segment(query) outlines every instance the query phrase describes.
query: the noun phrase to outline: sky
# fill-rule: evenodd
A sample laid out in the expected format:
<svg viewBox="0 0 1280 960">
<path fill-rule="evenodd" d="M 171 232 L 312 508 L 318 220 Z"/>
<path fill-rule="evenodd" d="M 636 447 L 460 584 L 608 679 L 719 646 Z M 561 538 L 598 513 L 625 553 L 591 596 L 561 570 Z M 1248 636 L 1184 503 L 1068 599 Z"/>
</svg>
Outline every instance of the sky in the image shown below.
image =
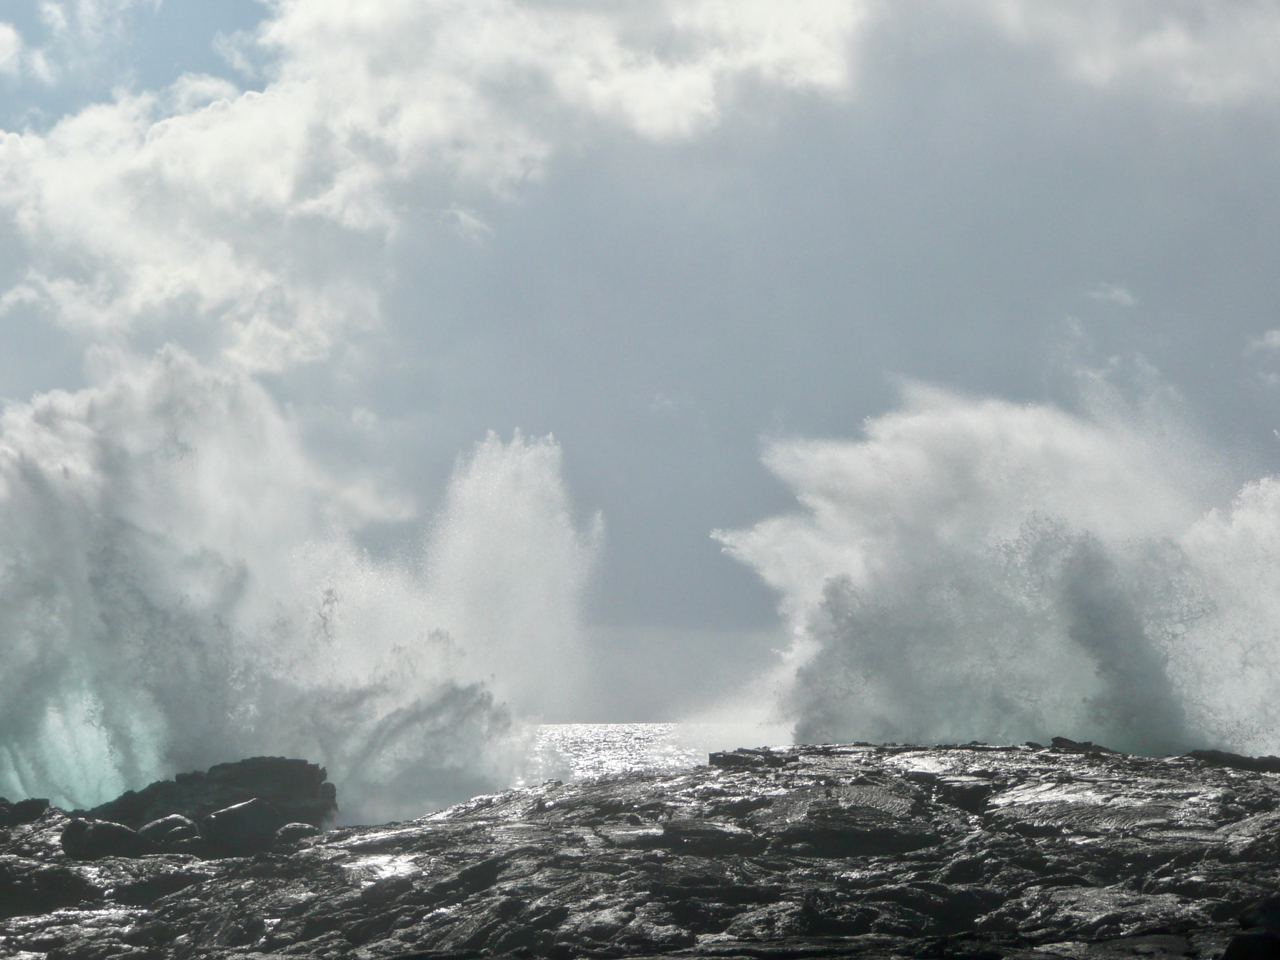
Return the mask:
<svg viewBox="0 0 1280 960">
<path fill-rule="evenodd" d="M 236 383 L 289 450 L 279 502 L 309 498 L 369 556 L 405 564 L 463 508 L 458 477 L 511 449 L 526 450 L 559 479 L 538 488 L 565 511 L 558 549 L 579 610 L 590 693 L 542 713 L 559 719 L 664 720 L 709 703 L 775 664 L 788 639 L 785 578 L 729 534 L 795 509 L 807 486 L 777 466 L 779 442 L 855 442 L 924 389 L 1087 414 L 1081 383 L 1103 381 L 1128 403 L 1159 396 L 1201 455 L 1222 463 L 1231 481 L 1205 484 L 1201 507 L 1227 504 L 1242 479 L 1275 472 L 1280 419 L 1280 3 L 1194 0 L 655 0 L 643 3 L 584 0 L 226 0 L 9 0 L 0 9 L 0 373 L 11 463 L 38 456 L 41 397 L 94 443 L 116 436 L 121 457 L 183 393 L 149 388 L 161 366 L 197 384 Z M 242 423 L 231 412 L 200 420 L 207 442 L 234 459 Z M 151 399 L 108 421 L 93 414 L 126 382 Z M 192 485 L 189 497 L 254 496 L 262 481 L 247 470 L 236 486 Z M 198 523 L 182 530 L 183 556 L 224 548 Z M 283 557 L 317 529 L 298 519 L 271 540 Z"/>
</svg>

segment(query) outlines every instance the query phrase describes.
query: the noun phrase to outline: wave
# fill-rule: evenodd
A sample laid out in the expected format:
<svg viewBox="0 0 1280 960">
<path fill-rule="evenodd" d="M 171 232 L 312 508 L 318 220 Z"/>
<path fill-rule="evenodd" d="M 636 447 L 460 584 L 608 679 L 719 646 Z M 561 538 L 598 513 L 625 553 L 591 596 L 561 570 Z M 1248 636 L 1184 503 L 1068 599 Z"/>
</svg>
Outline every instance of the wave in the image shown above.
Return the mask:
<svg viewBox="0 0 1280 960">
<path fill-rule="evenodd" d="M 213 371 L 169 347 L 148 363 L 123 362 L 99 385 L 74 393 L 57 391 L 5 408 L 0 431 L 0 795 L 46 795 L 62 806 L 88 806 L 173 773 L 258 753 L 304 756 L 327 765 L 349 822 L 417 813 L 509 783 L 531 736 L 523 719 L 571 694 L 580 637 L 578 610 L 597 548 L 599 529 L 579 530 L 572 520 L 555 441 L 487 438 L 457 465 L 440 513 L 420 556 L 403 561 L 378 560 L 359 548 L 351 532 L 370 520 L 407 520 L 412 507 L 394 498 L 329 477 L 308 458 L 296 427 L 262 388 L 243 375 Z"/>
<path fill-rule="evenodd" d="M 794 493 L 802 509 L 743 530 L 716 532 L 728 553 L 754 568 L 777 592 L 792 638 L 781 701 L 800 741 L 1018 742 L 1062 735 L 1141 753 L 1160 754 L 1209 745 L 1255 753 L 1280 749 L 1280 483 L 1269 477 L 1249 481 L 1215 505 L 1215 491 L 1227 489 L 1231 473 L 1159 415 L 1120 415 L 1101 406 L 1078 416 L 1047 405 L 1018 405 L 913 386 L 900 409 L 868 421 L 861 441 L 784 440 L 768 445 L 764 462 Z"/>
</svg>

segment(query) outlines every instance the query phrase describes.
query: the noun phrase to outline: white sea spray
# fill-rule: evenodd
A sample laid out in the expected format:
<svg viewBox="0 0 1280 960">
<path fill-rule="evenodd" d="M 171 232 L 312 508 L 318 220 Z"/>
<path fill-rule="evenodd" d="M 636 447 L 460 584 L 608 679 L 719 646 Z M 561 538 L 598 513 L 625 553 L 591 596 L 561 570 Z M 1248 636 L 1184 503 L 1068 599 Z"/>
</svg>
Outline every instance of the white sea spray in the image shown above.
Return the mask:
<svg viewBox="0 0 1280 960">
<path fill-rule="evenodd" d="M 487 439 L 459 461 L 431 542 L 416 561 L 378 560 L 357 547 L 351 532 L 370 519 L 404 520 L 413 510 L 404 500 L 331 478 L 308 457 L 295 425 L 260 386 L 241 373 L 217 373 L 170 347 L 149 363 L 124 362 L 97 385 L 75 393 L 57 391 L 5 408 L 0 437 L 0 795 L 43 795 L 67 807 L 92 804 L 174 773 L 260 753 L 302 756 L 327 766 L 348 820 L 416 813 L 510 782 L 529 736 L 520 718 L 539 709 L 538 693 L 565 696 L 577 642 L 579 599 L 596 549 L 572 524 L 554 440 Z"/>
<path fill-rule="evenodd" d="M 764 461 L 793 491 L 802 509 L 743 530 L 717 533 L 729 553 L 754 567 L 777 592 L 792 634 L 783 699 L 800 740 L 1017 741 L 1062 735 L 1149 754 L 1209 745 L 1251 752 L 1275 752 L 1280 741 L 1280 483 L 1270 477 L 1248 482 L 1228 504 L 1214 506 L 1212 493 L 1229 473 L 1161 417 L 1096 409 L 1078 416 L 1044 404 L 1018 405 L 913 386 L 901 409 L 867 421 L 863 440 L 786 440 L 769 444 Z"/>
</svg>

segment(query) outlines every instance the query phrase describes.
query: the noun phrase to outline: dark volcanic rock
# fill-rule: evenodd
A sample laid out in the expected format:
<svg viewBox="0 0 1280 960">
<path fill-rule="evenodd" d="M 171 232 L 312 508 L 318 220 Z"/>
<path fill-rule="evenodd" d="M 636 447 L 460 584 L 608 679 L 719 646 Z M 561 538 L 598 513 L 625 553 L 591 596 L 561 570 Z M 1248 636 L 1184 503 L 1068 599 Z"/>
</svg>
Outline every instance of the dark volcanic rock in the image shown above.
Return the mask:
<svg viewBox="0 0 1280 960">
<path fill-rule="evenodd" d="M 337 813 L 336 788 L 327 782 L 325 769 L 304 760 L 278 757 L 256 757 L 232 763 L 219 764 L 204 772 L 180 774 L 173 780 L 155 782 L 140 791 L 130 791 L 118 798 L 91 810 L 74 812 L 87 819 L 98 819 L 123 824 L 136 830 L 154 821 L 176 813 L 198 823 L 216 811 L 258 798 L 272 805 L 286 819 L 280 822 L 306 822 L 318 827 L 324 826 Z"/>
<path fill-rule="evenodd" d="M 68 857 L 75 860 L 97 860 L 107 857 L 138 857 L 160 851 L 158 845 L 135 831 L 121 824 L 106 821 L 75 818 L 68 823 L 61 833 L 61 844 Z"/>
<path fill-rule="evenodd" d="M 30 823 L 39 819 L 50 806 L 49 800 L 42 798 L 30 798 L 14 803 L 0 796 L 0 829 Z"/>
<path fill-rule="evenodd" d="M 14 826 L 33 822 L 39 819 L 50 806 L 49 800 L 42 798 L 30 798 L 12 804 L 8 812 L 9 823 Z"/>
<path fill-rule="evenodd" d="M 286 824 L 285 819 L 274 806 L 262 799 L 253 799 L 212 813 L 204 819 L 201 831 L 204 837 L 215 850 L 227 856 L 245 856 L 263 851 L 271 845 L 277 832 Z"/>
<path fill-rule="evenodd" d="M 201 837 L 198 825 L 190 819 L 179 814 L 172 814 L 144 824 L 137 832 L 143 837 L 162 846 L 182 841 L 190 841 Z"/>
<path fill-rule="evenodd" d="M 261 853 L 206 861 L 173 853 L 74 861 L 61 850 L 58 835 L 86 831 L 55 810 L 0 834 L 0 958 L 60 958 L 400 957 L 473 958 L 492 955 L 553 959 L 671 956 L 773 960 L 839 956 L 1035 960 L 1150 957 L 1243 958 L 1276 955 L 1280 888 L 1280 772 L 1214 757 L 1138 758 L 1063 740 L 1050 748 L 824 746 L 716 754 L 712 766 L 676 774 L 630 774 L 484 796 L 417 821 L 304 836 L 312 829 L 271 817 L 272 800 L 222 809 L 207 822 L 245 829 Z M 164 845 L 192 821 L 151 819 L 135 838 Z"/>
<path fill-rule="evenodd" d="M 43 914 L 96 899 L 101 892 L 92 882 L 75 872 L 61 868 L 57 865 L 21 860 L 15 857 L 0 856 L 0 919 L 31 914 Z M 0 956 L 4 956 L 4 941 L 0 938 Z"/>
<path fill-rule="evenodd" d="M 285 824 L 275 832 L 274 842 L 278 844 L 292 844 L 309 837 L 315 836 L 321 833 L 320 829 L 310 824 L 294 822 Z"/>
</svg>

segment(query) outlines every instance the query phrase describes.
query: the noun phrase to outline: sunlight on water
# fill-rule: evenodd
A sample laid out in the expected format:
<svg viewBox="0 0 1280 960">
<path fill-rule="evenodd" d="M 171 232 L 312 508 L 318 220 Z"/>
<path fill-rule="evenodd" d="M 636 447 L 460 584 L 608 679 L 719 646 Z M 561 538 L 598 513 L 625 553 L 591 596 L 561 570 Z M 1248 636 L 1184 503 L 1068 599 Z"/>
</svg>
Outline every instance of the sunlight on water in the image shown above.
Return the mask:
<svg viewBox="0 0 1280 960">
<path fill-rule="evenodd" d="M 787 727 L 752 724 L 714 723 L 593 723 L 589 724 L 544 724 L 537 728 L 529 769 L 515 784 L 521 786 L 553 779 L 571 780 L 634 771 L 674 771 L 706 764 L 710 752 L 749 746 L 775 745 L 792 742 Z"/>
</svg>

